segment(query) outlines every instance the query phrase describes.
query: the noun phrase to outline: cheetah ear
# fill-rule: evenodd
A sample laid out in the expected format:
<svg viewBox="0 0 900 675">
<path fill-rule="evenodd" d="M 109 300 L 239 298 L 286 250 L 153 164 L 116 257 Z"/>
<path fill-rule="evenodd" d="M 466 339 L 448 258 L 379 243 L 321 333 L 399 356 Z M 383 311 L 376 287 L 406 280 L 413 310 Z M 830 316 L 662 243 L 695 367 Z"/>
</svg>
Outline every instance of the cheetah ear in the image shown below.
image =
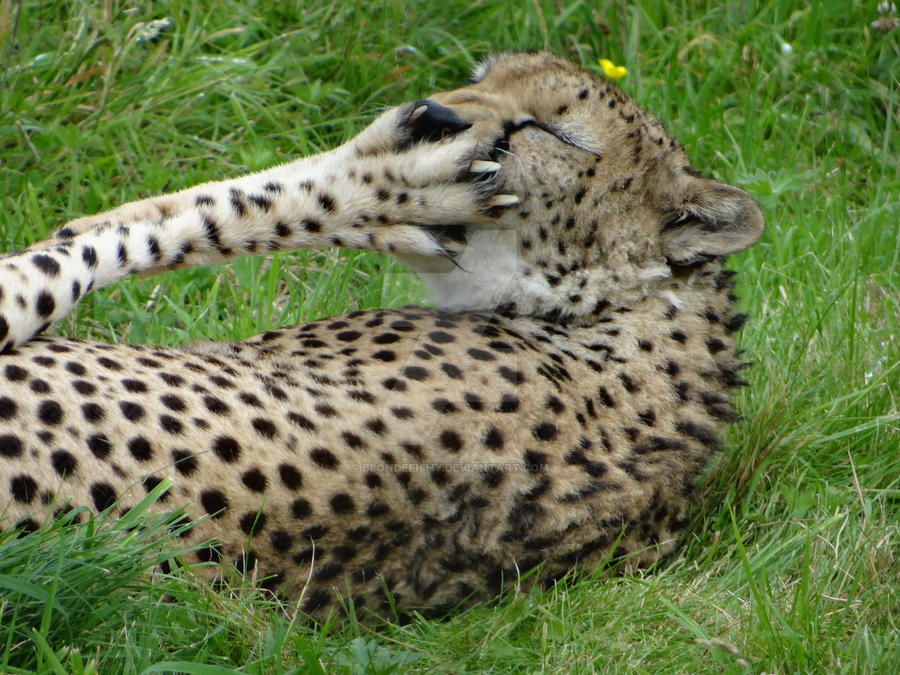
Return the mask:
<svg viewBox="0 0 900 675">
<path fill-rule="evenodd" d="M 733 253 L 745 249 L 757 241 L 763 230 L 763 216 L 755 200 L 747 193 L 737 188 L 714 181 L 700 179 L 692 186 L 688 197 L 681 205 L 671 220 L 664 225 L 660 235 L 663 251 L 670 264 L 687 265 L 701 262 L 711 257 Z"/>
</svg>

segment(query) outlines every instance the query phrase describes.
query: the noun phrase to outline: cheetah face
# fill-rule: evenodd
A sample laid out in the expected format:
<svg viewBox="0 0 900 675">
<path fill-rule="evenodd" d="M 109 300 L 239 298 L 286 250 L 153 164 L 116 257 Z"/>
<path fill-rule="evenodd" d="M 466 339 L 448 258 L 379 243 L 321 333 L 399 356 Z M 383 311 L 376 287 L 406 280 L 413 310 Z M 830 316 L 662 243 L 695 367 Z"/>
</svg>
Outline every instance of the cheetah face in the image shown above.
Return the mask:
<svg viewBox="0 0 900 675">
<path fill-rule="evenodd" d="M 429 97 L 465 122 L 455 124 L 462 134 L 474 135 L 501 165 L 499 191 L 520 196 L 517 207 L 497 213 L 491 225 L 471 224 L 460 234 L 469 246 L 452 261 L 410 257 L 405 260 L 429 282 L 439 304 L 455 309 L 506 310 L 514 314 L 553 315 L 588 321 L 611 303 L 629 302 L 662 290 L 670 277 L 714 257 L 742 250 L 756 241 L 762 231 L 763 219 L 755 200 L 739 189 L 701 178 L 691 166 L 680 144 L 653 118 L 607 81 L 550 54 L 503 54 L 490 59 L 477 68 L 471 85 Z"/>
</svg>

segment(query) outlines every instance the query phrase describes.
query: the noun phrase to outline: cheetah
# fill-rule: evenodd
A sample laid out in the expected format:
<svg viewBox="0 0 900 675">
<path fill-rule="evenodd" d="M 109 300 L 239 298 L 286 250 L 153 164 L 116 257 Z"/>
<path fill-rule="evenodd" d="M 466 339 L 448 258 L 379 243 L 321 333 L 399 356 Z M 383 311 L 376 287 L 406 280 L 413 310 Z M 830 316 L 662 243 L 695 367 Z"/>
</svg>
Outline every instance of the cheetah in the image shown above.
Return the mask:
<svg viewBox="0 0 900 675">
<path fill-rule="evenodd" d="M 550 53 L 497 54 L 480 65 L 468 85 L 389 110 L 343 147 L 265 171 L 151 198 L 67 224 L 52 238 L 0 262 L 0 527 L 29 531 L 70 505 L 121 514 L 167 477 L 172 483 L 155 509 L 186 508 L 193 525 L 183 536 L 192 549 L 184 560 L 214 574 L 235 566 L 269 590 L 295 599 L 311 617 L 323 617 L 351 600 L 355 610 L 379 614 L 423 608 L 436 612 L 493 598 L 510 584 L 549 583 L 572 571 L 615 560 L 625 573 L 648 565 L 673 551 L 688 522 L 692 487 L 716 451 L 723 426 L 737 419 L 728 391 L 741 383 L 734 333 L 743 324 L 724 257 L 756 242 L 764 224 L 757 202 L 738 188 L 700 177 L 673 136 L 613 84 Z M 159 347 L 34 336 L 89 292 L 123 277 L 275 250 L 332 246 L 387 251 L 425 278 L 438 306 L 362 311 L 275 330 L 238 342 Z"/>
</svg>

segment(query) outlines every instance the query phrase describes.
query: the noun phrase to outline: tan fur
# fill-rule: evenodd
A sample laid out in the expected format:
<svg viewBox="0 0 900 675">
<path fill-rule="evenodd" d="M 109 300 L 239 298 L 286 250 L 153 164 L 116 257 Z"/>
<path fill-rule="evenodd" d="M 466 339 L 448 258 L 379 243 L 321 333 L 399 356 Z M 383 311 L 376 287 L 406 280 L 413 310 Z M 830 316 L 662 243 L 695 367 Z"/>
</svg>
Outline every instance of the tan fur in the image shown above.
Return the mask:
<svg viewBox="0 0 900 675">
<path fill-rule="evenodd" d="M 545 580 L 616 557 L 630 570 L 670 552 L 686 524 L 691 487 L 714 451 L 722 425 L 736 418 L 727 396 L 740 368 L 732 334 L 741 324 L 721 256 L 751 245 L 761 233 L 762 218 L 752 198 L 734 188 L 699 178 L 672 137 L 613 85 L 554 56 L 498 55 L 479 70 L 475 84 L 432 96 L 427 111 L 420 105 L 391 110 L 345 147 L 274 170 L 125 206 L 102 216 L 76 221 L 43 246 L 7 259 L 6 271 L 35 292 L 43 288 L 39 271 L 60 289 L 79 275 L 83 249 L 129 245 L 131 268 L 108 255 L 109 273 L 97 285 L 134 271 L 149 272 L 270 248 L 335 244 L 394 250 L 424 275 L 448 310 L 422 308 L 361 312 L 271 332 L 240 343 L 171 348 L 92 344 L 63 338 L 33 340 L 0 358 L 0 504 L 9 502 L 0 526 L 38 527 L 44 505 L 58 500 L 99 509 L 118 499 L 116 512 L 126 509 L 167 475 L 175 481 L 159 508 L 187 505 L 195 525 L 186 536 L 201 561 L 223 559 L 254 570 L 264 586 L 302 598 L 304 610 L 321 617 L 344 595 L 374 612 L 419 607 L 444 608 L 489 597 L 539 564 Z M 8 326 L 29 318 L 27 309 L 8 303 L 0 308 Z M 203 218 L 216 221 L 212 238 Z"/>
</svg>

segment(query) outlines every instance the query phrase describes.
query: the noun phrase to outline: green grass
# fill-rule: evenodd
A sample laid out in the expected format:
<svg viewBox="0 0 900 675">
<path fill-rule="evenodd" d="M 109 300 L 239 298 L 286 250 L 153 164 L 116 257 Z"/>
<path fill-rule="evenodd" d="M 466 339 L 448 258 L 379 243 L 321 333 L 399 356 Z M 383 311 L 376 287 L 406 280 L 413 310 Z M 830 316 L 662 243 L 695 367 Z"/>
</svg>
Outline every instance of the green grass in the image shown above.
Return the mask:
<svg viewBox="0 0 900 675">
<path fill-rule="evenodd" d="M 362 127 L 380 108 L 461 83 L 475 61 L 493 49 L 545 47 L 592 68 L 600 56 L 628 66 L 623 88 L 665 122 L 704 173 L 749 189 L 764 206 L 768 227 L 760 244 L 733 259 L 743 306 L 752 316 L 741 337 L 753 366 L 738 401 L 746 420 L 731 429 L 718 467 L 703 480 L 694 525 L 678 558 L 659 565 L 647 578 L 580 579 L 441 619 L 364 628 L 352 623 L 314 628 L 292 621 L 293 614 L 244 587 L 215 592 L 180 569 L 149 584 L 143 570 L 178 553 L 179 543 L 167 524 L 136 513 L 123 524 L 97 519 L 75 528 L 61 523 L 40 537 L 0 540 L 0 672 L 404 672 L 900 672 L 900 203 L 898 34 L 872 30 L 876 2 L 571 2 L 507 0 L 262 3 L 231 0 L 155 3 L 150 13 L 130 9 L 142 2 L 0 1 L 0 250 L 21 249 L 69 219 L 127 201 L 332 147 Z M 90 296 L 55 333 L 101 339 L 175 344 L 201 338 L 234 339 L 315 316 L 423 300 L 421 286 L 395 263 L 374 254 L 305 252 L 125 282 Z M 172 20 L 153 41 L 140 37 L 143 22 Z"/>
</svg>

